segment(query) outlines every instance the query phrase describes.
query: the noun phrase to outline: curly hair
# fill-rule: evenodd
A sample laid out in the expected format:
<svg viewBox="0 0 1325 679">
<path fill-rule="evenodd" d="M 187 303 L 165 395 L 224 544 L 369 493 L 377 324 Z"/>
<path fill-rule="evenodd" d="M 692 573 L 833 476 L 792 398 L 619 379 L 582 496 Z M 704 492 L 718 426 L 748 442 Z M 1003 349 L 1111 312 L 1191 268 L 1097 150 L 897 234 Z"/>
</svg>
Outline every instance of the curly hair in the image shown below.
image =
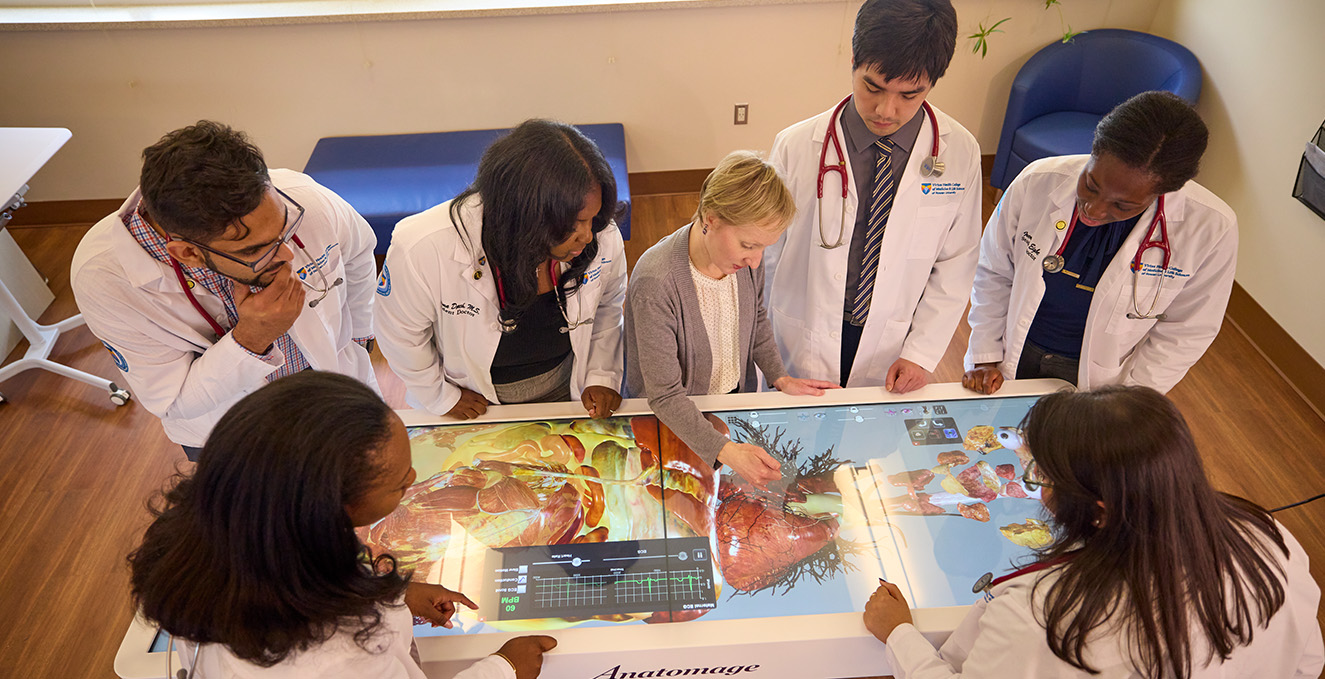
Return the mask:
<svg viewBox="0 0 1325 679">
<path fill-rule="evenodd" d="M 335 373 L 304 371 L 268 384 L 239 401 L 220 419 L 205 445 L 193 475 L 180 477 L 151 509 L 156 517 L 136 550 L 129 555 L 132 595 L 145 617 L 175 636 L 196 642 L 224 644 L 235 656 L 264 667 L 279 663 L 294 652 L 320 644 L 341 629 L 355 628 L 355 640 L 364 646 L 381 624 L 380 606 L 398 601 L 408 583 L 390 560 L 370 566 L 344 506 L 360 497 L 383 471 L 375 453 L 389 436 L 392 412 L 377 394 L 357 380 Z"/>
</svg>

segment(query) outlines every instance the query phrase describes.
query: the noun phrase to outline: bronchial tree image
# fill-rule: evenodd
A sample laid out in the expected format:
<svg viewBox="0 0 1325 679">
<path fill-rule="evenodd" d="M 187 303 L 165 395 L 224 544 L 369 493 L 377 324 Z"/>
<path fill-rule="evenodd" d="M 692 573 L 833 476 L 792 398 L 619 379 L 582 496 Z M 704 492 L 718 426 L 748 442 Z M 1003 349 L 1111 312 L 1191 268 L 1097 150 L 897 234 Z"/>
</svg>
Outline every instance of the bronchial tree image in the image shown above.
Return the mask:
<svg viewBox="0 0 1325 679">
<path fill-rule="evenodd" d="M 803 449 L 801 440 L 787 438 L 785 430 L 754 424 L 742 418 L 732 417 L 727 420 L 734 429 L 733 440 L 759 446 L 781 463 L 785 481 L 790 481 L 785 494 L 760 490 L 738 476 L 727 474 L 720 483 L 715 521 L 720 560 L 725 580 L 739 593 L 751 594 L 767 590 L 785 593 L 807 576 L 820 583 L 854 567 L 848 556 L 863 548 L 838 539 L 842 509 L 840 494 L 832 476 L 840 466 L 852 464 L 850 460 L 836 458 L 832 447 L 801 460 Z"/>
</svg>

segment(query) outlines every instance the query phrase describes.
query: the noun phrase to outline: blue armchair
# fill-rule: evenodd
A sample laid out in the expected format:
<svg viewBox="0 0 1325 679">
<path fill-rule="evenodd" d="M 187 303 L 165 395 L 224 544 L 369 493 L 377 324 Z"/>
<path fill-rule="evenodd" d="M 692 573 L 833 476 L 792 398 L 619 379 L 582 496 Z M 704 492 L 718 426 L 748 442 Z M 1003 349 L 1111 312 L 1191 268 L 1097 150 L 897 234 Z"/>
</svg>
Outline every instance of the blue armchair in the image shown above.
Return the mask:
<svg viewBox="0 0 1325 679">
<path fill-rule="evenodd" d="M 1172 41 L 1145 33 L 1120 29 L 1096 29 L 1078 35 L 1069 43 L 1057 42 L 1042 48 L 1021 68 L 1013 82 L 990 182 L 997 189 L 1005 189 L 1026 165 L 1039 158 L 1090 152 L 1095 127 L 1105 114 L 1130 97 L 1149 90 L 1168 90 L 1195 104 L 1200 94 L 1202 74 L 1200 65 L 1192 51 Z"/>
</svg>

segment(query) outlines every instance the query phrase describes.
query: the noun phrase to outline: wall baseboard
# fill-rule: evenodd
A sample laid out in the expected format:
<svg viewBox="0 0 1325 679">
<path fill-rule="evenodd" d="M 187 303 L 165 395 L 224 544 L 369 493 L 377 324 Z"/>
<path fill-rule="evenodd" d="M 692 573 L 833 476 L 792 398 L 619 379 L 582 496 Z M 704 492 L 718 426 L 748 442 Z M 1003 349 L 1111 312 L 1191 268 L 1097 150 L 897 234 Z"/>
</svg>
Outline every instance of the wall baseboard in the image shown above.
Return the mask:
<svg viewBox="0 0 1325 679">
<path fill-rule="evenodd" d="M 92 224 L 118 210 L 126 198 L 112 199 L 50 201 L 39 201 L 30 203 L 14 212 L 13 220 L 8 224 L 7 228 L 35 227 L 68 224 Z"/>
<path fill-rule="evenodd" d="M 1236 281 L 1233 286 L 1226 314 L 1233 324 L 1269 362 L 1318 415 L 1325 419 L 1325 369 L 1272 318 Z"/>
</svg>

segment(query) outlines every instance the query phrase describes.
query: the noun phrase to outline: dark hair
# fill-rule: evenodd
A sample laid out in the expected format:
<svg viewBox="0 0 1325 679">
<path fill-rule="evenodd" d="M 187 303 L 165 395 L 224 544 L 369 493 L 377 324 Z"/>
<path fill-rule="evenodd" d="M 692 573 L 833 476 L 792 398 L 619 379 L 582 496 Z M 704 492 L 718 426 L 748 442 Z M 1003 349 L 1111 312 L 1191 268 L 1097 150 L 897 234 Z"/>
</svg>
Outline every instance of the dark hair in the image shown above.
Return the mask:
<svg viewBox="0 0 1325 679">
<path fill-rule="evenodd" d="M 950 0 L 866 0 L 857 13 L 852 40 L 853 68 L 870 67 L 889 80 L 901 78 L 905 80 L 927 77 L 933 85 L 944 75 L 955 51 L 957 32 L 957 16 Z"/>
<path fill-rule="evenodd" d="M 573 126 L 549 120 L 530 119 L 490 145 L 483 154 L 474 183 L 457 196 L 450 208 L 452 222 L 460 227 L 459 208 L 466 199 L 476 194 L 482 202 L 482 248 L 500 277 L 505 300 L 502 317 L 511 321 L 519 317 L 537 298 L 537 267 L 547 260 L 552 247 L 566 241 L 572 234 L 587 193 L 595 183 L 601 188 L 602 206 L 592 222 L 595 235 L 605 229 L 617 212 L 617 189 L 612 169 L 596 145 Z M 580 286 L 580 277 L 597 257 L 598 243 L 596 235 L 562 275 L 559 295 L 570 295 Z"/>
<path fill-rule="evenodd" d="M 240 230 L 240 237 L 246 236 L 247 229 L 240 220 L 258 208 L 267 193 L 270 183 L 267 167 L 260 150 L 250 142 L 246 135 L 220 123 L 204 120 L 195 124 L 169 133 L 144 150 L 140 184 L 145 210 L 153 222 L 166 231 L 205 244 L 223 235 L 232 225 Z"/>
<path fill-rule="evenodd" d="M 375 452 L 389 436 L 391 410 L 373 390 L 349 377 L 328 372 L 305 371 L 272 382 L 239 401 L 220 419 L 206 442 L 193 475 L 182 477 L 164 495 L 164 507 L 149 507 L 156 518 L 130 557 L 132 595 L 146 617 L 171 634 L 197 642 L 223 644 L 239 658 L 266 667 L 280 662 L 290 654 L 328 640 L 341 626 L 357 627 L 354 639 L 363 646 L 381 624 L 380 604 L 396 602 L 408 584 L 389 559 L 368 569 L 364 550 L 344 506 L 359 499 L 383 470 Z"/>
<path fill-rule="evenodd" d="M 1156 178 L 1155 192 L 1161 194 L 1178 190 L 1198 173 L 1199 164 L 1208 143 L 1207 127 L 1190 103 L 1173 93 L 1162 91 L 1148 91 L 1134 96 L 1116 107 L 1103 118 L 1096 128 L 1092 145 L 1092 154 L 1098 156 L 1106 152 L 1130 167 L 1150 173 Z"/>
<path fill-rule="evenodd" d="M 1094 633 L 1107 623 L 1123 630 L 1136 672 L 1148 677 L 1189 678 L 1195 653 L 1191 630 L 1204 636 L 1213 655 L 1226 660 L 1235 648 L 1250 643 L 1256 627 L 1264 627 L 1285 602 L 1281 565 L 1270 544 L 1289 554 L 1283 537 L 1268 512 L 1250 502 L 1212 489 L 1186 422 L 1172 402 L 1150 388 L 1113 386 L 1083 393 L 1058 393 L 1044 397 L 1030 410 L 1023 425 L 1027 445 L 1052 490 L 1049 500 L 1056 540 L 1036 555 L 1041 562 L 1075 553 L 1058 569 L 1060 576 L 1047 587 L 1043 615 L 1048 644 L 1055 655 L 1076 668 L 1095 673 L 1085 660 L 1085 650 Z"/>
</svg>

